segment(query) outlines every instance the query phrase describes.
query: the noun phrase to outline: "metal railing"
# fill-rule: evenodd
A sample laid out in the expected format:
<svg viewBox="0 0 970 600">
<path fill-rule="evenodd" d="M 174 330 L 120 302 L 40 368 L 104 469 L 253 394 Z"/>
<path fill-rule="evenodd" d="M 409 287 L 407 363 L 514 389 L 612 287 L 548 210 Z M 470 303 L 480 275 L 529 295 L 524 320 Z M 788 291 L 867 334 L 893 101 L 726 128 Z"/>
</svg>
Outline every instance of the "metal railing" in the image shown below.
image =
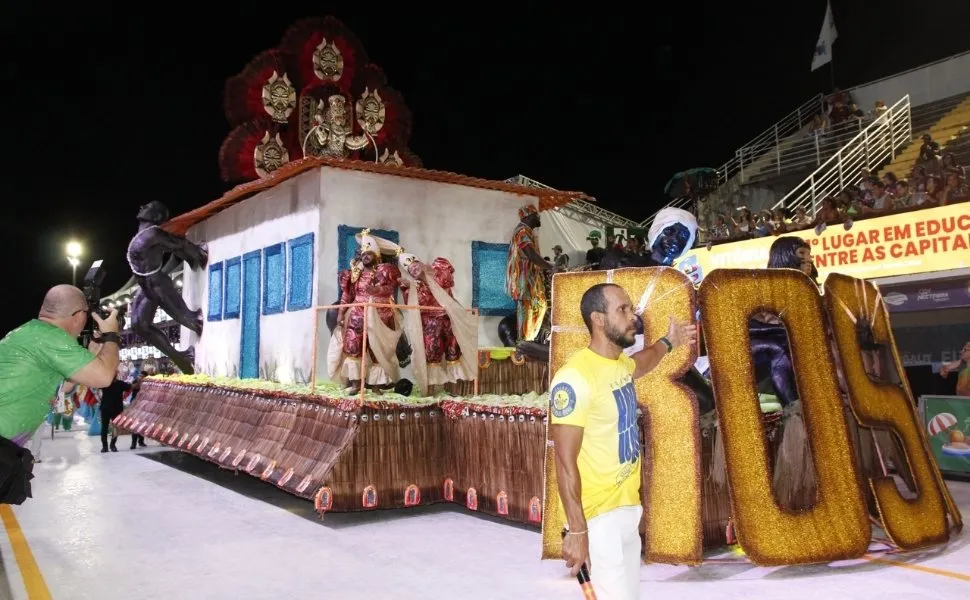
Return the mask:
<svg viewBox="0 0 970 600">
<path fill-rule="evenodd" d="M 736 175 L 740 175 L 743 180 L 746 167 L 750 168 L 756 160 L 770 153 L 780 160 L 782 142 L 812 122 L 816 116 L 822 114 L 824 105 L 824 98 L 822 94 L 818 94 L 801 105 L 750 141 L 735 151 L 735 156 L 717 169 L 719 185 L 722 185 Z"/>
<path fill-rule="evenodd" d="M 817 94 L 797 107 L 794 111 L 783 117 L 773 125 L 736 150 L 735 156 L 716 169 L 718 187 L 723 186 L 737 175 L 743 180 L 745 176 L 745 169 L 752 170 L 755 166 L 755 162 L 772 152 L 778 158 L 782 152 L 781 147 L 786 140 L 812 122 L 817 115 L 822 115 L 824 108 L 824 95 Z M 689 210 L 692 204 L 689 198 L 678 198 L 665 205 L 664 208 L 673 207 Z M 655 211 L 640 223 L 641 228 L 649 224 L 659 211 Z"/>
<path fill-rule="evenodd" d="M 764 180 L 795 171 L 804 171 L 818 166 L 838 150 L 843 143 L 862 131 L 865 126 L 865 121 L 855 118 L 851 119 L 823 129 L 810 131 L 782 142 L 776 150 L 751 166 L 750 172 L 745 174 L 744 181 L 747 183 Z"/>
<path fill-rule="evenodd" d="M 797 186 L 782 198 L 772 209 L 783 208 L 794 210 L 800 207 L 805 209 L 808 214 L 814 215 L 818 210 L 821 200 L 828 196 L 834 196 L 846 187 L 860 181 L 862 168 L 872 170 L 895 158 L 896 150 L 912 140 L 912 122 L 910 108 L 910 96 L 906 95 L 857 134 Z"/>
<path fill-rule="evenodd" d="M 575 219 L 597 227 L 603 224 L 609 224 L 630 227 L 636 227 L 637 223 L 627 218 L 584 200 L 576 200 L 564 206 L 556 207 L 557 211 L 562 212 Z M 552 187 L 520 174 L 504 181 L 508 183 L 543 189 L 556 190 Z"/>
</svg>

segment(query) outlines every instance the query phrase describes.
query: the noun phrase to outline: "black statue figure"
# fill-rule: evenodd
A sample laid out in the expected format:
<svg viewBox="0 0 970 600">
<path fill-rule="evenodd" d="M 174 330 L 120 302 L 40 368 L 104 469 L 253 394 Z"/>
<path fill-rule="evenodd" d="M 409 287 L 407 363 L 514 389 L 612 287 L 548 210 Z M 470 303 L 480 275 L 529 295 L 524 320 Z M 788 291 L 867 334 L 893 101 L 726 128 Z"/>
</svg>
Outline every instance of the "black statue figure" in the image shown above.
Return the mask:
<svg viewBox="0 0 970 600">
<path fill-rule="evenodd" d="M 647 241 L 650 254 L 634 254 L 608 247 L 600 263 L 598 270 L 610 270 L 631 267 L 671 266 L 675 261 L 692 248 L 698 227 L 696 219 L 690 212 L 675 208 L 665 208 L 657 213 L 648 232 Z"/>
<path fill-rule="evenodd" d="M 651 224 L 648 234 L 648 243 L 651 250 L 651 260 L 661 266 L 671 266 L 675 260 L 679 258 L 693 247 L 698 227 L 696 219 L 693 214 L 682 209 L 667 207 L 658 212 Z"/>
<path fill-rule="evenodd" d="M 131 309 L 132 329 L 137 335 L 169 357 L 182 372 L 188 374 L 194 374 L 194 349 L 180 351 L 174 348 L 163 331 L 155 326 L 153 322 L 156 311 L 160 307 L 179 324 L 200 335 L 203 328 L 202 311 L 189 309 L 171 278 L 163 270 L 166 254 L 171 254 L 187 263 L 193 269 L 202 269 L 207 265 L 208 253 L 204 246 L 195 244 L 180 236 L 173 235 L 161 229 L 160 225 L 169 219 L 168 207 L 157 201 L 153 201 L 140 207 L 137 219 L 139 223 L 139 231 L 132 239 L 127 250 L 127 259 L 139 289 L 132 301 Z"/>
</svg>

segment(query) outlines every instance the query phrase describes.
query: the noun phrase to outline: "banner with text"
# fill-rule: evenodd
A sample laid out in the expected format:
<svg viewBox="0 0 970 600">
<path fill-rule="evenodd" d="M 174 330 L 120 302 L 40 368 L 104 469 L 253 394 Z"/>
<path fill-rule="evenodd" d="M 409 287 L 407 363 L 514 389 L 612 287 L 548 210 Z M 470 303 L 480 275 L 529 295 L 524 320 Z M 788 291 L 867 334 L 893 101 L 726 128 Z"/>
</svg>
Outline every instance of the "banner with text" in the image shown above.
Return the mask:
<svg viewBox="0 0 970 600">
<path fill-rule="evenodd" d="M 970 203 L 953 205 L 857 221 L 847 232 L 842 225 L 830 226 L 818 236 L 812 229 L 784 234 L 801 237 L 810 243 L 821 282 L 829 273 L 836 272 L 864 279 L 932 272 L 970 267 Z M 677 262 L 676 266 L 698 284 L 712 269 L 723 268 L 745 269 L 766 268 L 770 248 L 776 237 L 759 238 L 694 249 Z"/>
<path fill-rule="evenodd" d="M 888 286 L 881 286 L 884 301 L 892 313 L 970 307 L 970 279 L 965 278 L 943 280 Z"/>
</svg>

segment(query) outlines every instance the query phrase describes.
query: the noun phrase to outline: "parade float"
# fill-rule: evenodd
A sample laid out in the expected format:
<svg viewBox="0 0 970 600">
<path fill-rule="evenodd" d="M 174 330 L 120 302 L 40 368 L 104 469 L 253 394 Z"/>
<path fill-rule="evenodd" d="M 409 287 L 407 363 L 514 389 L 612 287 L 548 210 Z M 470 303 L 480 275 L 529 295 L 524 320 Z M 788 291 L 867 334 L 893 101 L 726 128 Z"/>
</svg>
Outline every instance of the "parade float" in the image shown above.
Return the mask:
<svg viewBox="0 0 970 600">
<path fill-rule="evenodd" d="M 683 322 L 701 315 L 702 346 L 676 349 L 656 371 L 636 382 L 641 411 L 645 556 L 656 562 L 699 564 L 716 548 L 736 541 L 755 564 L 795 564 L 855 558 L 869 551 L 905 550 L 943 543 L 962 520 L 930 456 L 877 291 L 868 283 L 838 275 L 828 277 L 823 296 L 806 275 L 790 268 L 711 271 L 697 289 L 687 275 L 667 266 L 556 274 L 547 299 L 537 284 L 520 320 L 549 334 L 548 363 L 537 362 L 500 343 L 499 324 L 517 309 L 506 284 L 512 277 L 509 242 L 537 225 L 541 213 L 584 196 L 422 169 L 407 146 L 410 122 L 406 108 L 349 31 L 333 19 L 302 21 L 288 31 L 280 48 L 263 54 L 227 85 L 227 115 L 235 125 L 219 156 L 226 180 L 243 182 L 217 201 L 170 220 L 143 206 L 142 228 L 166 232 L 159 247 L 184 253 L 186 265 L 178 298 L 161 295 L 156 303 L 184 325 L 177 357 L 193 360 L 189 373 L 145 380 L 136 403 L 117 420 L 119 425 L 228 469 L 244 472 L 312 502 L 319 513 L 399 508 L 446 502 L 542 528 L 542 557 L 559 557 L 562 520 L 547 434 L 548 376 L 589 340 L 578 311 L 581 294 L 594 283 L 616 282 L 638 303 L 645 339 L 658 339 L 671 316 Z M 392 330 L 408 310 L 440 315 L 449 299 L 427 306 L 386 291 L 366 293 L 345 304 L 351 287 L 362 281 L 396 281 L 414 274 L 402 247 L 427 261 L 444 256 L 453 268 L 447 287 L 457 307 L 466 307 L 477 341 L 472 371 L 454 382 L 400 386 L 421 363 L 418 338 L 386 345 L 377 322 Z M 797 404 L 778 391 L 760 395 L 748 318 L 760 310 L 779 316 L 787 341 L 790 377 L 797 383 Z M 351 376 L 333 364 L 332 356 L 355 349 L 361 358 Z M 699 353 L 710 359 L 710 379 L 696 380 Z M 133 247 L 136 260 L 155 252 L 145 238 Z M 363 348 L 346 343 L 356 315 Z M 892 462 L 881 455 L 879 433 L 890 437 Z M 389 382 L 368 376 L 378 368 L 399 374 Z M 367 353 L 396 351 L 396 364 Z M 873 359 L 884 365 L 879 381 L 870 376 Z M 670 221 L 671 239 L 689 229 Z M 796 416 L 803 436 L 786 435 Z M 888 468 L 891 463 L 902 486 L 899 492 Z"/>
</svg>

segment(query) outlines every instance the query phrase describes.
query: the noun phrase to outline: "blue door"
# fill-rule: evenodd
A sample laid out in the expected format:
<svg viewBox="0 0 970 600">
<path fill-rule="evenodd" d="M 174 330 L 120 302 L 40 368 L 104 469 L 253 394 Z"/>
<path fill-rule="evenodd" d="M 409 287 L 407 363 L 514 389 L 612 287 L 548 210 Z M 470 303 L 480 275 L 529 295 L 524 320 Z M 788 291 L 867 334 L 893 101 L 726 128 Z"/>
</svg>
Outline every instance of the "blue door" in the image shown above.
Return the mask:
<svg viewBox="0 0 970 600">
<path fill-rule="evenodd" d="M 260 301 L 261 251 L 257 250 L 243 255 L 243 285 L 241 319 L 241 353 L 239 375 L 241 379 L 253 379 L 259 377 L 259 344 L 260 322 Z"/>
</svg>

